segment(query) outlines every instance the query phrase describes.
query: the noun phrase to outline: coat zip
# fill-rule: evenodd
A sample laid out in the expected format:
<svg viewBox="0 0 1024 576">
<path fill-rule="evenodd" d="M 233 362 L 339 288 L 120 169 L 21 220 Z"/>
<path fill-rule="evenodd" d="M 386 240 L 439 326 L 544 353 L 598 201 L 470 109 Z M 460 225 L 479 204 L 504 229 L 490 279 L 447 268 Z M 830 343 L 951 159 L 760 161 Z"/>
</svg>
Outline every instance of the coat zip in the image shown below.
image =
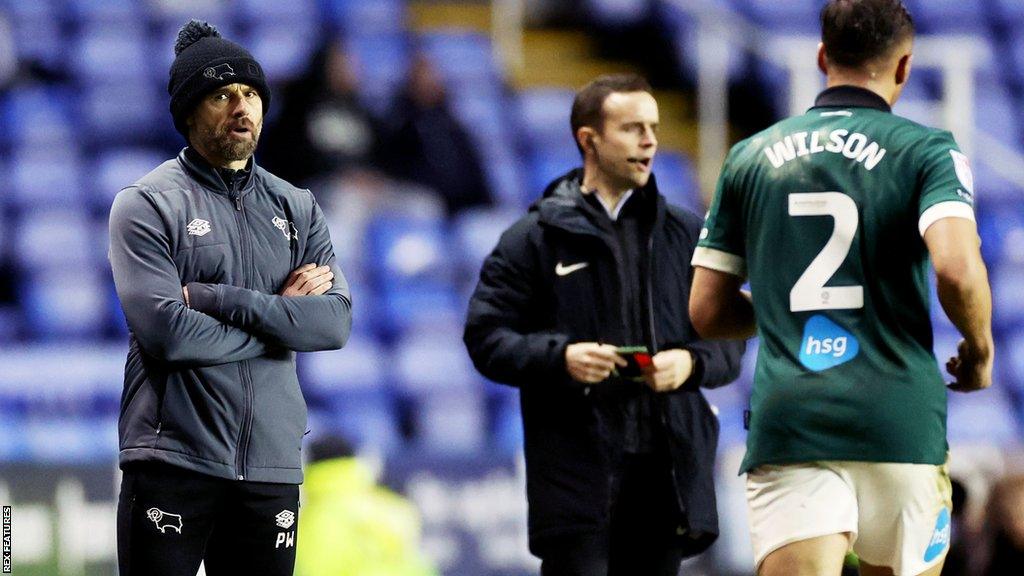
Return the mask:
<svg viewBox="0 0 1024 576">
<path fill-rule="evenodd" d="M 654 307 L 653 290 L 654 240 L 654 230 L 648 235 L 647 251 L 647 268 L 645 276 L 647 295 L 648 318 L 650 333 L 651 352 L 652 356 L 658 352 Z M 669 466 L 673 489 L 680 512 L 685 516 L 686 506 L 678 487 L 680 485 L 676 468 L 670 454 Z M 664 402 L 658 401 L 658 408 L 659 417 L 665 430 L 669 430 L 670 428 Z M 670 445 L 667 449 L 671 452 L 672 448 Z M 681 526 L 677 528 L 687 528 Z"/>
<path fill-rule="evenodd" d="M 245 465 L 250 438 L 253 414 L 252 416 L 253 393 L 248 361 L 241 361 L 239 365 L 239 372 L 241 381 L 245 390 L 245 404 L 243 412 L 243 419 L 236 447 L 236 479 L 245 481 Z M 250 288 L 251 280 L 251 245 L 249 236 L 247 232 L 247 221 L 242 202 L 241 193 L 238 189 L 238 182 L 234 181 L 230 185 L 236 211 L 236 221 L 239 231 L 241 243 L 243 279 L 243 287 Z"/>
</svg>

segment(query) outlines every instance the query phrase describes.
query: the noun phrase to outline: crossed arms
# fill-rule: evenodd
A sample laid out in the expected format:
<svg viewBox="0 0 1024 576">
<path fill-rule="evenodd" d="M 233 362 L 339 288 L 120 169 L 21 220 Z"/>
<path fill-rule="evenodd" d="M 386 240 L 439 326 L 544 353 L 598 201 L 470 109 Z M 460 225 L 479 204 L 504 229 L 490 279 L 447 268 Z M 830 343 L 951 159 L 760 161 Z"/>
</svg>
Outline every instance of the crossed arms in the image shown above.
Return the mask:
<svg viewBox="0 0 1024 576">
<path fill-rule="evenodd" d="M 163 361 L 200 367 L 251 359 L 281 348 L 297 351 L 337 349 L 344 345 L 351 328 L 351 303 L 347 284 L 335 261 L 325 220 L 319 207 L 314 203 L 311 228 L 302 262 L 319 264 L 311 270 L 306 265 L 292 272 L 280 294 L 269 294 L 229 285 L 194 283 L 188 284 L 189 304 L 185 301 L 183 288 L 170 249 L 165 223 L 147 195 L 137 190 L 126 190 L 116 197 L 110 216 L 110 258 L 116 289 L 133 335 L 146 353 Z"/>
</svg>

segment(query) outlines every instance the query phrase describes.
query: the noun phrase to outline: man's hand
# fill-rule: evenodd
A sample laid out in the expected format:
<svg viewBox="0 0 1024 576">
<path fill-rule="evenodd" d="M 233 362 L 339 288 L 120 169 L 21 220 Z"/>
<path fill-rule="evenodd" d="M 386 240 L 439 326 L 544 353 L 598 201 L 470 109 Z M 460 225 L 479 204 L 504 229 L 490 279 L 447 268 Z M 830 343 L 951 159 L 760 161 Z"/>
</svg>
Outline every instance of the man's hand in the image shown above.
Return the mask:
<svg viewBox="0 0 1024 576">
<path fill-rule="evenodd" d="M 693 356 L 688 350 L 682 349 L 663 350 L 652 357 L 652 363 L 643 369 L 644 379 L 647 385 L 656 392 L 668 392 L 678 389 L 692 374 L 694 363 Z"/>
<path fill-rule="evenodd" d="M 606 380 L 615 366 L 626 367 L 627 361 L 617 354 L 615 346 L 590 342 L 582 342 L 568 345 L 565 352 L 566 367 L 569 374 L 576 381 L 586 384 L 595 384 Z"/>
<path fill-rule="evenodd" d="M 947 372 L 957 380 L 948 386 L 950 390 L 961 392 L 968 392 L 985 389 L 991 385 L 993 366 L 993 355 L 990 347 L 988 352 L 980 352 L 971 348 L 965 340 L 961 340 L 958 346 L 958 356 L 949 359 L 946 365 Z"/>
<path fill-rule="evenodd" d="M 183 286 L 182 288 L 185 304 L 186 302 L 186 307 L 190 307 L 189 296 L 187 286 Z"/>
<path fill-rule="evenodd" d="M 301 266 L 291 272 L 279 295 L 284 296 L 294 296 L 321 295 L 325 293 L 331 288 L 334 275 L 329 266 L 323 266 L 317 267 L 314 263 L 309 263 Z"/>
</svg>

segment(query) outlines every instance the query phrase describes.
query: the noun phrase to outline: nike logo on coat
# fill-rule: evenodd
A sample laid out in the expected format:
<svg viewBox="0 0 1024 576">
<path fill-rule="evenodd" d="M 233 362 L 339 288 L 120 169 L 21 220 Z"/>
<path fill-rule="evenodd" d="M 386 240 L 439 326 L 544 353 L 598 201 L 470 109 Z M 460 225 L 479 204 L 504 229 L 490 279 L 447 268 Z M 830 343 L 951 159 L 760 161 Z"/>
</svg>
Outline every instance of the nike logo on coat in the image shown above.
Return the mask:
<svg viewBox="0 0 1024 576">
<path fill-rule="evenodd" d="M 566 266 L 559 262 L 556 266 L 555 272 L 559 276 L 565 276 L 574 272 L 582 269 L 588 266 L 590 264 L 587 262 L 582 262 Z"/>
</svg>

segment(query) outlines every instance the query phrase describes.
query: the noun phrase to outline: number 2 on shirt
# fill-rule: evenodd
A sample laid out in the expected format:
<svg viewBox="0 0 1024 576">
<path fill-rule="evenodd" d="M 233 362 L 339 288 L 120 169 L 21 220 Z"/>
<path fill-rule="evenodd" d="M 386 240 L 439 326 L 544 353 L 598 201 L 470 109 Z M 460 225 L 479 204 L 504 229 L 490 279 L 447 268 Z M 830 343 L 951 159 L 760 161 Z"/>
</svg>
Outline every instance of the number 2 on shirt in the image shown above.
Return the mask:
<svg viewBox="0 0 1024 576">
<path fill-rule="evenodd" d="M 848 254 L 859 224 L 859 216 L 855 202 L 848 195 L 838 192 L 788 194 L 788 212 L 790 216 L 831 216 L 834 221 L 834 228 L 831 236 L 825 245 L 796 282 L 790 292 L 790 308 L 791 312 L 863 308 L 863 286 L 826 287 L 825 283 L 835 274 Z"/>
</svg>

